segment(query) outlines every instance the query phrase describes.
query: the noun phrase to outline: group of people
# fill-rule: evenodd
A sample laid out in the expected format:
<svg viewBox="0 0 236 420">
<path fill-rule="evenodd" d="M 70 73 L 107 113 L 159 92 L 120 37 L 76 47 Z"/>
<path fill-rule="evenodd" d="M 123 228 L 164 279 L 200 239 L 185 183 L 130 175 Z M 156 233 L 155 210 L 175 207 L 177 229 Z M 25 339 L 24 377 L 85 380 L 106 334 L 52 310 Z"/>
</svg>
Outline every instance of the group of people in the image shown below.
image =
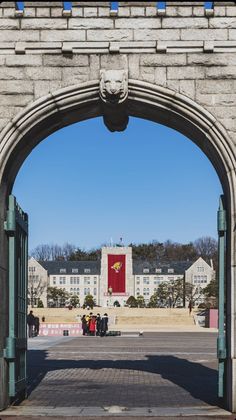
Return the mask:
<svg viewBox="0 0 236 420">
<path fill-rule="evenodd" d="M 101 337 L 105 336 L 108 330 L 108 314 L 106 313 L 101 317 L 99 313 L 95 316 L 92 312 L 88 315 L 83 315 L 81 319 L 83 335 L 86 336 L 101 336 Z"/>
<path fill-rule="evenodd" d="M 33 311 L 31 310 L 27 316 L 28 333 L 28 337 L 31 338 L 37 336 L 39 333 L 39 325 L 40 327 L 39 317 L 37 317 L 33 315 Z"/>
</svg>

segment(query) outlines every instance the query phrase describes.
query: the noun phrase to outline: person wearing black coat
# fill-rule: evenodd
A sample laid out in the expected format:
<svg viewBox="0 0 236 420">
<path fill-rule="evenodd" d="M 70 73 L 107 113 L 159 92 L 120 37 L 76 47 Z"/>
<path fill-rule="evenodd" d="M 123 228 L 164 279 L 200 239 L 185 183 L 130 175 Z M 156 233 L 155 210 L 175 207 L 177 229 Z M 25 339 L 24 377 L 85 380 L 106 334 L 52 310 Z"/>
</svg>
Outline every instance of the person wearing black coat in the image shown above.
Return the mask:
<svg viewBox="0 0 236 420">
<path fill-rule="evenodd" d="M 35 323 L 35 318 L 33 314 L 33 313 L 32 309 L 29 314 L 27 316 L 28 332 L 28 334 L 29 338 L 33 337 L 33 331 Z"/>
<path fill-rule="evenodd" d="M 105 313 L 102 318 L 101 321 L 101 331 L 100 333 L 101 337 L 106 335 L 106 334 L 108 330 L 108 315 L 109 314 Z"/>
<path fill-rule="evenodd" d="M 96 319 L 96 336 L 100 336 L 101 332 L 101 317 L 99 313 L 98 312 Z"/>
</svg>

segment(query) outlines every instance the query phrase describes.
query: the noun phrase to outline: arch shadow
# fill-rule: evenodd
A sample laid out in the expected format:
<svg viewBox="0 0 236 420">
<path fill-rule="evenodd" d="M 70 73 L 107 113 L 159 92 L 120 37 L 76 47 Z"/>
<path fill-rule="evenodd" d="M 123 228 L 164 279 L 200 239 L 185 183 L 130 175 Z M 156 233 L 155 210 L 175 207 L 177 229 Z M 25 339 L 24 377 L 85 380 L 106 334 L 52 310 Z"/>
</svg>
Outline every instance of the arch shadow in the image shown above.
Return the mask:
<svg viewBox="0 0 236 420">
<path fill-rule="evenodd" d="M 184 397 L 190 394 L 192 398 L 213 406 L 221 406 L 221 401 L 217 397 L 217 371 L 206 366 L 185 359 L 170 355 L 146 355 L 145 359 L 135 360 L 111 360 L 107 359 L 97 360 L 75 360 L 61 359 L 59 360 L 47 359 L 47 351 L 37 350 L 30 350 L 28 367 L 29 371 L 29 377 L 28 396 L 32 395 L 32 400 L 37 399 L 37 389 L 48 373 L 55 371 L 65 371 L 69 369 L 76 370 L 76 388 L 78 392 L 77 396 L 78 400 L 78 405 L 81 405 L 79 396 L 81 391 L 82 405 L 84 400 L 88 399 L 93 389 L 100 393 L 99 394 L 97 405 L 105 405 L 108 403 L 107 392 L 110 396 L 110 405 L 121 405 L 121 399 L 120 392 L 121 384 L 111 381 L 107 383 L 97 383 L 84 376 L 84 369 L 88 369 L 92 371 L 103 371 L 104 369 L 121 370 L 136 372 L 146 372 L 160 376 L 160 383 L 154 395 L 150 395 L 148 402 L 149 406 L 153 406 L 158 405 L 158 391 L 162 394 L 160 400 L 165 399 L 171 401 L 171 391 L 175 394 L 179 393 L 183 398 L 184 405 Z M 74 376 L 70 380 L 62 379 L 63 373 L 60 380 L 51 378 L 45 389 L 49 386 L 53 388 L 56 394 L 57 389 L 64 387 L 63 392 L 67 392 L 69 381 L 74 381 Z M 122 384 L 122 388 L 127 389 L 127 394 L 130 393 L 140 392 L 140 407 L 148 403 L 142 399 L 142 389 L 144 385 L 141 380 L 139 384 L 135 385 L 131 391 L 129 384 Z M 145 393 L 153 393 L 153 385 L 147 380 L 145 387 Z M 127 405 L 128 398 L 123 397 L 122 404 Z M 42 388 L 38 393 L 42 395 Z M 96 398 L 92 401 L 96 402 Z"/>
</svg>

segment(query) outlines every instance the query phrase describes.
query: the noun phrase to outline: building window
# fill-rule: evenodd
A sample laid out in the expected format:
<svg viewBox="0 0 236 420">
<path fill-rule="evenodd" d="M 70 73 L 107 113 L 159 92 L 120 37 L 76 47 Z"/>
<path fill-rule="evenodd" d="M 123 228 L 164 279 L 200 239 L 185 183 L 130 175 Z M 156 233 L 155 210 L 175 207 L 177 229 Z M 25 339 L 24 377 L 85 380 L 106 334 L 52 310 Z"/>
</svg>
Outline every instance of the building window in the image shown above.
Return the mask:
<svg viewBox="0 0 236 420">
<path fill-rule="evenodd" d="M 84 277 L 84 285 L 90 285 L 90 277 Z"/>
<path fill-rule="evenodd" d="M 66 283 L 66 277 L 60 277 L 59 280 L 59 284 L 61 285 L 65 285 Z"/>
<path fill-rule="evenodd" d="M 90 268 L 85 268 L 84 271 L 84 273 L 88 273 L 87 274 L 91 272 Z"/>
<path fill-rule="evenodd" d="M 174 281 L 174 277 L 172 277 L 168 276 L 168 281 Z"/>
<path fill-rule="evenodd" d="M 197 272 L 204 272 L 204 267 L 202 266 L 198 266 L 197 268 Z"/>
<path fill-rule="evenodd" d="M 84 288 L 84 295 L 86 295 L 90 294 L 90 288 Z"/>
<path fill-rule="evenodd" d="M 66 268 L 60 268 L 60 273 L 63 274 L 61 273 L 66 273 Z"/>
<path fill-rule="evenodd" d="M 56 285 L 56 277 L 53 277 L 53 285 Z"/>
<path fill-rule="evenodd" d="M 78 268 L 72 268 L 72 273 L 75 273 L 73 274 L 78 273 Z"/>
<path fill-rule="evenodd" d="M 33 266 L 31 267 L 29 267 L 29 271 L 31 272 L 35 272 L 35 267 Z"/>
<path fill-rule="evenodd" d="M 194 284 L 207 283 L 207 276 L 205 275 L 194 275 L 193 278 L 193 282 Z"/>
<path fill-rule="evenodd" d="M 174 273 L 174 269 L 173 268 L 169 268 L 168 271 L 168 273 Z"/>
<path fill-rule="evenodd" d="M 70 277 L 70 284 L 79 284 L 80 282 L 80 278 L 78 277 Z"/>
<path fill-rule="evenodd" d="M 162 269 L 160 268 L 156 268 L 155 272 L 158 273 L 162 273 Z"/>
<path fill-rule="evenodd" d="M 149 269 L 148 268 L 144 268 L 143 271 L 143 273 L 149 273 Z"/>
<path fill-rule="evenodd" d="M 143 277 L 143 283 L 145 284 L 149 284 L 149 277 Z"/>
<path fill-rule="evenodd" d="M 97 289 L 95 287 L 94 289 L 94 295 L 98 294 L 97 293 Z"/>
</svg>

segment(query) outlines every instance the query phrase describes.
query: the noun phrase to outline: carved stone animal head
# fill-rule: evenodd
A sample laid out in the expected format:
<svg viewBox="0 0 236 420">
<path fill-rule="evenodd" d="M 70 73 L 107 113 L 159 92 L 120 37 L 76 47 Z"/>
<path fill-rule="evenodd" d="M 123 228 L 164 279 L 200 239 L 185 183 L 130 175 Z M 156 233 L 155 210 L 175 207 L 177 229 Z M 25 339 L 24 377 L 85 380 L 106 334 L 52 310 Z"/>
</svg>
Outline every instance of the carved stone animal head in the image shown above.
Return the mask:
<svg viewBox="0 0 236 420">
<path fill-rule="evenodd" d="M 103 101 L 107 103 L 117 104 L 125 101 L 128 95 L 128 76 L 127 71 L 121 70 L 101 70 L 100 75 L 100 96 Z"/>
</svg>

